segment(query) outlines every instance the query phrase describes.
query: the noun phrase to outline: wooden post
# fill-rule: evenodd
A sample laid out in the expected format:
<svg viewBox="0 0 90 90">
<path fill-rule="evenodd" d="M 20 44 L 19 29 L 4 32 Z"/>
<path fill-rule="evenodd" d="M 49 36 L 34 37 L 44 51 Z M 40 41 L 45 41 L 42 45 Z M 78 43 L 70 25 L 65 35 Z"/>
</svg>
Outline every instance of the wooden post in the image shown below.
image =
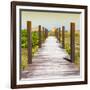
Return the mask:
<svg viewBox="0 0 90 90">
<path fill-rule="evenodd" d="M 56 36 L 56 28 L 54 32 L 55 32 L 55 38 Z"/>
<path fill-rule="evenodd" d="M 45 31 L 43 26 L 43 43 L 45 40 Z"/>
<path fill-rule="evenodd" d="M 28 64 L 31 64 L 32 62 L 32 42 L 31 29 L 31 21 L 27 21 L 27 28 L 28 40 Z"/>
<path fill-rule="evenodd" d="M 61 40 L 61 28 L 59 28 L 59 34 L 58 32 L 59 36 L 59 43 Z"/>
<path fill-rule="evenodd" d="M 46 40 L 46 28 L 44 26 L 44 36 Z"/>
<path fill-rule="evenodd" d="M 55 35 L 58 40 L 58 33 L 56 28 L 55 33 Z"/>
<path fill-rule="evenodd" d="M 57 38 L 59 42 L 60 36 L 59 31 L 59 27 L 57 30 Z"/>
<path fill-rule="evenodd" d="M 71 53 L 71 62 L 74 62 L 75 58 L 75 23 L 71 23 L 70 28 L 70 41 Z"/>
<path fill-rule="evenodd" d="M 48 36 L 48 29 L 46 29 L 46 39 Z"/>
<path fill-rule="evenodd" d="M 47 31 L 45 27 L 45 40 L 47 37 Z"/>
<path fill-rule="evenodd" d="M 64 41 L 65 36 L 64 31 L 65 31 L 65 27 L 63 25 L 62 28 L 62 48 L 66 47 L 65 46 L 65 39 Z"/>
<path fill-rule="evenodd" d="M 39 25 L 39 32 L 38 30 L 39 34 L 39 48 L 41 48 L 41 25 Z"/>
<path fill-rule="evenodd" d="M 56 29 L 56 37 L 58 41 L 58 29 Z"/>
<path fill-rule="evenodd" d="M 58 32 L 58 27 L 57 30 L 57 41 L 59 37 Z"/>
</svg>

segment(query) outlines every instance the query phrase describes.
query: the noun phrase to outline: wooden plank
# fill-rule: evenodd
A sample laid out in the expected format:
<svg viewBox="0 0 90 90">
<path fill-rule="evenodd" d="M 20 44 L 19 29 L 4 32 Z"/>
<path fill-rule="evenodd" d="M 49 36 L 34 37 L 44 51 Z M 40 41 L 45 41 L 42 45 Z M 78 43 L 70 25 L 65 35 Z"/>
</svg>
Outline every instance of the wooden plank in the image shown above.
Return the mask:
<svg viewBox="0 0 90 90">
<path fill-rule="evenodd" d="M 31 21 L 27 21 L 27 28 L 28 40 L 28 64 L 31 64 L 32 62 L 32 42 L 31 29 Z"/>
<path fill-rule="evenodd" d="M 38 30 L 39 34 L 39 48 L 41 48 L 41 25 L 39 25 L 39 32 Z"/>
<path fill-rule="evenodd" d="M 70 25 L 70 29 L 71 27 L 70 32 L 70 41 L 71 53 L 71 62 L 74 62 L 75 60 L 75 23 L 72 22 Z"/>
<path fill-rule="evenodd" d="M 62 28 L 62 48 L 65 48 L 65 39 L 64 41 L 65 36 L 65 32 L 63 31 L 65 31 L 65 27 L 63 25 Z"/>
</svg>

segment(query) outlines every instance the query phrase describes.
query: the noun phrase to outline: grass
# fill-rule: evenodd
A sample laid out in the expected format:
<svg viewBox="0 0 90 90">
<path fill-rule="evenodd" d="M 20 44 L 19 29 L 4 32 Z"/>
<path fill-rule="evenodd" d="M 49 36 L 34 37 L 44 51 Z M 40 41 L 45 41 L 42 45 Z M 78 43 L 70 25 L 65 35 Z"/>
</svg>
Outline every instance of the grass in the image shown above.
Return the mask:
<svg viewBox="0 0 90 90">
<path fill-rule="evenodd" d="M 21 51 L 21 68 L 23 71 L 26 67 L 27 69 L 28 63 L 28 49 L 26 48 L 22 48 Z M 38 50 L 38 46 L 34 46 L 36 47 L 32 48 L 32 56 L 34 56 L 34 55 L 37 51 Z"/>
<path fill-rule="evenodd" d="M 80 32 L 78 30 L 75 34 L 75 62 L 80 68 Z"/>
<path fill-rule="evenodd" d="M 75 31 L 75 63 L 79 68 L 80 66 L 80 32 L 79 31 Z M 66 51 L 70 56 L 70 33 L 71 32 L 67 31 L 65 33 L 65 47 Z"/>
<path fill-rule="evenodd" d="M 27 48 L 22 48 L 21 51 L 21 69 L 24 70 L 28 65 L 27 61 L 28 59 L 28 53 Z"/>
</svg>

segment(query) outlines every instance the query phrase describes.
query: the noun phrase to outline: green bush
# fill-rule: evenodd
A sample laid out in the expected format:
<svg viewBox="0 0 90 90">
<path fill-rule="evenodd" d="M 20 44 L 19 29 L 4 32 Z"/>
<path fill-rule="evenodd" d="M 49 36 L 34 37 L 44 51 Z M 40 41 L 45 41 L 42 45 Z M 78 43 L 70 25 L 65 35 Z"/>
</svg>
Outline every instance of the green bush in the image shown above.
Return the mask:
<svg viewBox="0 0 90 90">
<path fill-rule="evenodd" d="M 21 52 L 21 69 L 24 70 L 28 65 L 28 60 L 27 62 L 28 58 L 28 52 L 27 48 L 28 46 L 27 45 L 28 41 L 27 43 L 28 37 L 27 30 L 23 29 L 25 30 L 21 30 L 21 49 L 22 47 Z M 32 55 L 33 57 L 35 53 L 38 49 L 38 32 L 34 31 L 32 33 Z"/>
<path fill-rule="evenodd" d="M 32 31 L 32 46 L 33 48 L 37 46 L 38 44 L 38 32 L 34 31 L 33 33 Z"/>
<path fill-rule="evenodd" d="M 21 47 L 23 48 L 27 48 L 27 30 L 23 29 L 25 30 L 21 30 Z"/>
<path fill-rule="evenodd" d="M 23 29 L 25 30 L 21 30 L 21 47 L 23 48 L 27 48 L 27 43 L 28 37 L 27 30 Z M 32 46 L 33 48 L 38 45 L 38 32 L 34 31 L 33 33 L 32 31 Z"/>
</svg>

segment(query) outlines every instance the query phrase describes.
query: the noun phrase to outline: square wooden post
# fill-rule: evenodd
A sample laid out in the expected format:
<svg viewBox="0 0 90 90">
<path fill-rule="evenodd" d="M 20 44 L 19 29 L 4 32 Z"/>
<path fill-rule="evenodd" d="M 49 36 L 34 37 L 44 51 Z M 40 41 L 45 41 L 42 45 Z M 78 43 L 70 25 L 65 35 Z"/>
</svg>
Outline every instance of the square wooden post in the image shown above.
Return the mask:
<svg viewBox="0 0 90 90">
<path fill-rule="evenodd" d="M 57 29 L 57 41 L 58 39 L 58 27 Z"/>
<path fill-rule="evenodd" d="M 59 28 L 57 28 L 57 38 L 59 42 Z"/>
<path fill-rule="evenodd" d="M 59 29 L 57 27 L 57 40 L 59 40 L 59 31 L 58 33 Z"/>
<path fill-rule="evenodd" d="M 43 26 L 43 32 L 42 30 L 43 34 L 43 43 L 45 40 L 45 30 Z"/>
<path fill-rule="evenodd" d="M 56 28 L 55 33 L 55 35 L 58 40 L 58 33 Z"/>
<path fill-rule="evenodd" d="M 41 48 L 41 25 L 39 25 L 39 32 L 38 30 L 39 34 L 39 48 Z"/>
<path fill-rule="evenodd" d="M 70 26 L 70 41 L 71 53 L 71 62 L 74 62 L 75 60 L 75 23 L 71 23 Z"/>
<path fill-rule="evenodd" d="M 46 29 L 46 39 L 48 36 L 48 29 Z"/>
<path fill-rule="evenodd" d="M 32 41 L 31 28 L 31 21 L 27 21 L 27 28 L 28 40 L 28 64 L 31 64 L 32 62 Z"/>
<path fill-rule="evenodd" d="M 46 40 L 46 28 L 44 26 L 44 36 Z"/>
<path fill-rule="evenodd" d="M 46 38 L 46 28 L 44 28 L 45 34 L 45 40 Z"/>
<path fill-rule="evenodd" d="M 66 27 L 62 26 L 62 48 L 66 47 L 65 46 L 65 39 L 64 41 L 65 35 L 65 28 Z"/>
<path fill-rule="evenodd" d="M 59 43 L 61 40 L 61 28 L 59 28 L 59 34 L 58 32 L 59 36 Z"/>
<path fill-rule="evenodd" d="M 55 38 L 56 36 L 56 28 L 54 32 Z"/>
</svg>

